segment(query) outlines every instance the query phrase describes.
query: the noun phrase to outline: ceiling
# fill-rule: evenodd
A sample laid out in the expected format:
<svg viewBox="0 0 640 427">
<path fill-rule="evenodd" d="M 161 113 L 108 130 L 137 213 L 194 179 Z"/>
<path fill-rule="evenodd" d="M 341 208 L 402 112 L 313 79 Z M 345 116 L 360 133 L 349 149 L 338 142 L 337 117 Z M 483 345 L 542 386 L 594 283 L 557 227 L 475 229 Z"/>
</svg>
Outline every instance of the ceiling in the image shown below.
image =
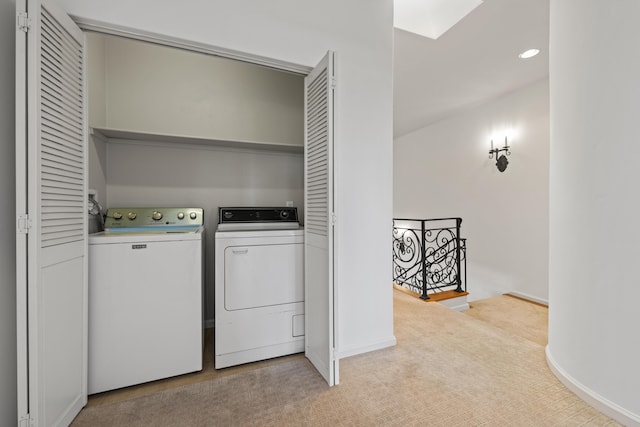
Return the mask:
<svg viewBox="0 0 640 427">
<path fill-rule="evenodd" d="M 394 29 L 394 137 L 399 137 L 469 108 L 483 103 L 548 76 L 549 12 L 549 0 L 484 0 L 484 2 L 436 40 L 431 39 L 401 30 Z M 540 55 L 524 60 L 517 57 L 519 53 L 534 47 L 540 49 Z"/>
</svg>

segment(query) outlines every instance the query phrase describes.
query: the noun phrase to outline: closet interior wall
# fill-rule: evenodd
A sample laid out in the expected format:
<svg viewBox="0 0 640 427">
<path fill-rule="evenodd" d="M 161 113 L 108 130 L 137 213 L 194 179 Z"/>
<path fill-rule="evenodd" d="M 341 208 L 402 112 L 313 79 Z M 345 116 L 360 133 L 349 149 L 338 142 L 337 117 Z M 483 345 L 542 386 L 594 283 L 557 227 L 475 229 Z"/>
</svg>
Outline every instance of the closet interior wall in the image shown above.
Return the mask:
<svg viewBox="0 0 640 427">
<path fill-rule="evenodd" d="M 93 130 L 90 139 L 89 186 L 97 191 L 99 200 L 104 207 L 131 206 L 193 206 L 205 209 L 206 253 L 205 318 L 210 326 L 214 315 L 214 234 L 217 224 L 218 206 L 265 206 L 294 204 L 304 219 L 303 192 L 303 76 L 238 61 L 112 36 L 88 32 L 89 125 Z"/>
</svg>

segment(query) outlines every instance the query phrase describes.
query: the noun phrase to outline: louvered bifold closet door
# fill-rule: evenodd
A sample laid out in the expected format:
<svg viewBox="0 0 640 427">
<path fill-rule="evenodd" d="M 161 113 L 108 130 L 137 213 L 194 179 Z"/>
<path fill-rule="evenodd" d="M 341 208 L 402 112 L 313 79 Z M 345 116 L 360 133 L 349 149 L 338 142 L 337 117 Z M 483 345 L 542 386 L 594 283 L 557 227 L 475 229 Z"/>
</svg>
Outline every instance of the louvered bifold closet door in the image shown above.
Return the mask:
<svg viewBox="0 0 640 427">
<path fill-rule="evenodd" d="M 328 104 L 328 74 L 327 69 L 323 68 L 320 73 L 310 83 L 307 96 L 307 142 L 306 150 L 307 168 L 307 185 L 306 189 L 305 222 L 307 232 L 327 237 L 329 220 L 329 175 L 328 171 L 329 165 L 328 124 L 329 120 L 327 112 Z"/>
<path fill-rule="evenodd" d="M 337 382 L 337 362 L 334 358 L 334 318 L 333 314 L 334 302 L 333 279 L 333 99 L 334 93 L 333 52 L 328 52 L 321 62 L 305 79 L 305 319 L 305 354 L 331 387 Z"/>
<path fill-rule="evenodd" d="M 84 241 L 85 235 L 84 221 L 85 215 L 84 205 L 85 195 L 85 150 L 83 122 L 84 96 L 82 45 L 71 36 L 43 6 L 41 26 L 41 74 L 40 78 L 41 90 L 40 132 L 41 154 L 40 196 L 41 210 L 40 218 L 41 228 L 41 244 L 43 248 Z"/>
<path fill-rule="evenodd" d="M 30 425 L 43 426 L 68 426 L 87 401 L 87 255 L 86 146 L 86 95 L 84 47 L 85 37 L 81 30 L 53 0 L 16 0 L 17 11 L 24 6 L 31 22 L 27 32 L 26 69 L 26 201 L 29 224 L 27 238 L 27 280 L 28 402 Z M 23 179 L 18 172 L 16 180 Z M 17 140 L 16 150 L 21 149 Z"/>
</svg>

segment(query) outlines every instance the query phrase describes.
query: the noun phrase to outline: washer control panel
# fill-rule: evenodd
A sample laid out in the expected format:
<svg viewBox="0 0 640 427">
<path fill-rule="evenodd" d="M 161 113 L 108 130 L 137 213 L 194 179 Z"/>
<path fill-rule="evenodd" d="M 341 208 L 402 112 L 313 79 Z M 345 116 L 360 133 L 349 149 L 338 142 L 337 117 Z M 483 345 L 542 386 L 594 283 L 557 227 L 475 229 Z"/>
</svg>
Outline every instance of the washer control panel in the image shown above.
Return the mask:
<svg viewBox="0 0 640 427">
<path fill-rule="evenodd" d="M 150 228 L 171 227 L 196 227 L 204 225 L 204 213 L 202 208 L 175 208 L 171 207 L 153 208 L 132 208 L 125 207 L 121 208 L 108 208 L 105 220 L 105 229 L 111 229 L 142 228 L 146 227 Z"/>
</svg>

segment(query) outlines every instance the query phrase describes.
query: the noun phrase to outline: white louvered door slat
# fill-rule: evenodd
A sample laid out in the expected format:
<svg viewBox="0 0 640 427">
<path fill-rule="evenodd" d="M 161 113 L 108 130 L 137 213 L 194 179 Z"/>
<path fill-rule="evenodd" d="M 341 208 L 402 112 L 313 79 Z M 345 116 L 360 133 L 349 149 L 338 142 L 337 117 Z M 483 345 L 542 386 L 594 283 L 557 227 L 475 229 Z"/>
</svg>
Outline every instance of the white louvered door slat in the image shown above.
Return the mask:
<svg viewBox="0 0 640 427">
<path fill-rule="evenodd" d="M 68 154 L 61 150 L 58 150 L 43 143 L 42 148 L 42 160 L 48 160 L 51 164 L 60 166 L 60 168 L 66 168 L 80 172 L 84 169 L 77 168 L 77 164 L 82 158 L 82 156 L 72 155 Z"/>
<path fill-rule="evenodd" d="M 331 387 L 337 383 L 338 362 L 334 357 L 334 345 L 335 337 L 333 312 L 334 304 L 333 279 L 333 226 L 331 219 L 333 210 L 333 52 L 328 52 L 326 56 L 305 79 L 305 354 Z"/>
<path fill-rule="evenodd" d="M 42 27 L 41 80 L 42 91 L 52 96 L 51 102 L 41 104 L 41 158 L 52 168 L 69 171 L 84 176 L 85 172 L 84 134 L 82 129 L 84 104 L 83 59 L 83 46 L 64 29 L 43 6 L 41 23 Z M 41 216 L 41 224 L 43 228 L 42 247 L 46 247 L 84 241 L 85 227 L 84 221 L 78 221 L 78 216 L 82 217 L 81 207 L 69 207 L 69 212 L 78 211 L 75 215 L 69 217 L 67 223 L 54 222 L 47 216 Z M 70 201 L 78 202 L 85 199 L 84 181 L 78 184 L 58 180 L 47 169 L 43 169 L 41 176 L 41 202 L 55 200 L 59 202 Z M 68 118 L 66 122 L 59 119 L 61 110 L 67 112 Z"/>
<path fill-rule="evenodd" d="M 75 128 L 72 124 L 64 123 L 64 117 L 56 111 L 45 105 L 43 107 L 48 109 L 47 116 L 43 117 L 43 125 L 52 131 L 48 133 L 53 137 L 58 136 L 65 138 L 82 138 L 82 130 L 79 126 Z"/>
<path fill-rule="evenodd" d="M 27 261 L 22 267 L 18 262 L 19 287 L 25 282 L 26 293 L 18 290 L 19 295 L 26 295 L 26 308 L 18 307 L 19 317 L 24 316 L 27 327 L 19 332 L 19 357 L 19 416 L 24 420 L 28 409 L 31 426 L 68 426 L 87 401 L 87 278 L 86 87 L 84 71 L 84 34 L 53 0 L 16 0 L 16 9 L 29 15 L 31 26 L 27 33 L 17 30 L 16 62 L 16 79 L 16 107 L 17 127 L 25 125 L 26 133 L 16 132 L 16 179 L 17 205 L 32 221 L 26 236 L 18 237 L 18 251 L 26 251 Z"/>
</svg>

